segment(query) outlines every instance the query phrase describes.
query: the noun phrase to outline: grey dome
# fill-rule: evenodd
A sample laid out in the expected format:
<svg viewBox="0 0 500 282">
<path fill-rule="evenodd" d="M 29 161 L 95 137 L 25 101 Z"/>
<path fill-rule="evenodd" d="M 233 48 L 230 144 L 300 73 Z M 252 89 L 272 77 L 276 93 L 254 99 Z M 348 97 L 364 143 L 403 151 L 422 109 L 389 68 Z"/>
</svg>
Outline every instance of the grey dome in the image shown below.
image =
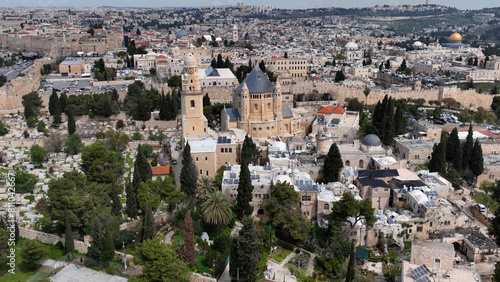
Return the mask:
<svg viewBox="0 0 500 282">
<path fill-rule="evenodd" d="M 373 134 L 367 134 L 362 140 L 362 144 L 368 146 L 372 146 L 372 147 L 376 146 L 380 146 L 381 144 L 380 138 L 377 135 Z"/>
</svg>

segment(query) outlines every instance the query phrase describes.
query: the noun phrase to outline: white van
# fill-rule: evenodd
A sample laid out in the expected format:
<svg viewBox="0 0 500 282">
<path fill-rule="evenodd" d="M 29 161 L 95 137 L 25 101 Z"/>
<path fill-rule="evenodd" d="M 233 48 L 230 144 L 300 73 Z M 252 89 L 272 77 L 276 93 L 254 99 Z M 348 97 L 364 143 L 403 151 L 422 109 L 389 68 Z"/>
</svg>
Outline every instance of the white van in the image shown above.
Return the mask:
<svg viewBox="0 0 500 282">
<path fill-rule="evenodd" d="M 486 211 L 486 207 L 482 204 L 477 204 L 476 206 L 477 208 L 481 213 Z"/>
</svg>

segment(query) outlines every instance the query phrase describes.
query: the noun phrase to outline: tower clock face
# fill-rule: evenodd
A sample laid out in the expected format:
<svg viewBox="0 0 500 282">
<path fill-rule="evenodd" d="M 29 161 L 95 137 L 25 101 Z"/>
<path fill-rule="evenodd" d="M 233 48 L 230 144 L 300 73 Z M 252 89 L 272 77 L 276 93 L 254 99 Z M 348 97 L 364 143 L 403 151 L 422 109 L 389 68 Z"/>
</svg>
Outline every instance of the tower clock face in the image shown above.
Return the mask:
<svg viewBox="0 0 500 282">
<path fill-rule="evenodd" d="M 194 72 L 194 69 L 190 68 L 189 70 L 188 68 L 188 73 L 191 74 Z"/>
</svg>

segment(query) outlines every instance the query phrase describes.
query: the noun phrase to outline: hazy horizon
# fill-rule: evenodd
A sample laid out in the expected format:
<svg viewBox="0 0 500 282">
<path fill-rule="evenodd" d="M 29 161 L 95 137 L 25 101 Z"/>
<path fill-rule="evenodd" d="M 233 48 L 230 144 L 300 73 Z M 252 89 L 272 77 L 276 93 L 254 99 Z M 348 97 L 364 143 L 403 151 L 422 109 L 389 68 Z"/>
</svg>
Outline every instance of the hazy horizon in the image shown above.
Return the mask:
<svg viewBox="0 0 500 282">
<path fill-rule="evenodd" d="M 152 0 L 140 2 L 132 0 L 122 0 L 118 2 L 109 0 L 90 0 L 77 2 L 69 0 L 22 0 L 12 1 L 0 0 L 0 7 L 6 7 L 10 8 L 15 7 L 97 7 L 102 6 L 155 8 L 158 7 L 195 7 L 218 6 L 236 6 L 238 0 L 187 0 L 180 2 L 183 5 L 179 5 L 179 2 L 169 1 Z M 257 5 L 272 6 L 277 8 L 290 9 L 320 8 L 327 7 L 351 8 L 362 7 L 368 7 L 388 5 L 392 6 L 403 5 L 414 5 L 425 4 L 425 0 L 416 1 L 404 0 L 355 0 L 338 2 L 330 0 L 304 1 L 306 0 L 276 0 L 271 2 L 262 0 L 255 0 L 251 1 L 242 1 L 247 5 Z M 466 0 L 457 0 L 453 1 L 445 0 L 429 0 L 429 4 L 436 4 L 454 7 L 463 10 L 467 9 L 472 10 L 495 7 L 500 7 L 500 3 L 495 5 L 492 0 L 478 0 L 474 1 Z"/>
</svg>

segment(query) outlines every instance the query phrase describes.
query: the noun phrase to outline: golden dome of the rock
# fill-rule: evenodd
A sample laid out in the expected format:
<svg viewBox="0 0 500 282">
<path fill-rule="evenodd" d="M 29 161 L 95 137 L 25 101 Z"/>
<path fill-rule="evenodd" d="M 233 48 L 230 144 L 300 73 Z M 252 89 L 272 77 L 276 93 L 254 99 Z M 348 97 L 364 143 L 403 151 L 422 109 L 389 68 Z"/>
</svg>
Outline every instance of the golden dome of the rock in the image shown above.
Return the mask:
<svg viewBox="0 0 500 282">
<path fill-rule="evenodd" d="M 462 41 L 462 37 L 458 32 L 457 34 L 456 32 L 452 34 L 449 38 L 450 41 Z"/>
</svg>

